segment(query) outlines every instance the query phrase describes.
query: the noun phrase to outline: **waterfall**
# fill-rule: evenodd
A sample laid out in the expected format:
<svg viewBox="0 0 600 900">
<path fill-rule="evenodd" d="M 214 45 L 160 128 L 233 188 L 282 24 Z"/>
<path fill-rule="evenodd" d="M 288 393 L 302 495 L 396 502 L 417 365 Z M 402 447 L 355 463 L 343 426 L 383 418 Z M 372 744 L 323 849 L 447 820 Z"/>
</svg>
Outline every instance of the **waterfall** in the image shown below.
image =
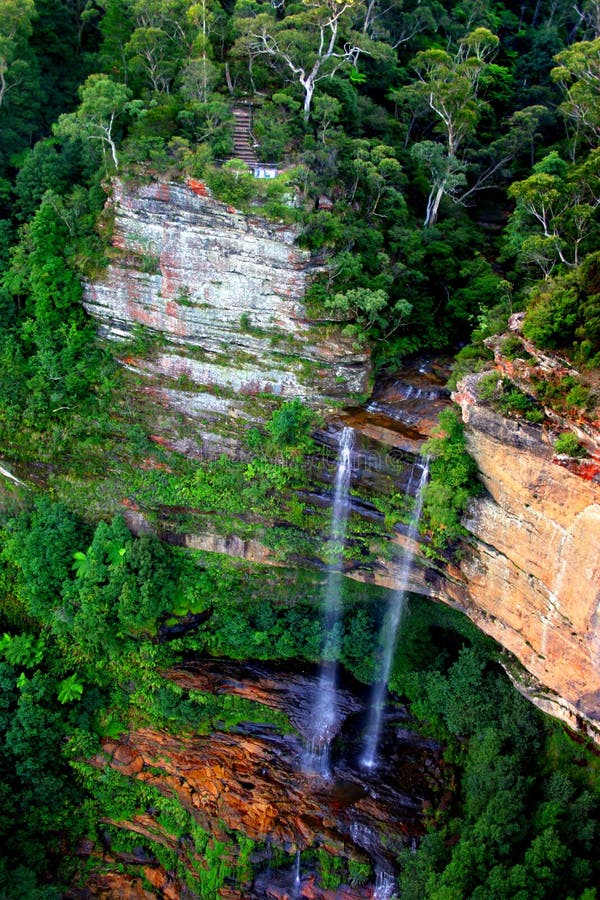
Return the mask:
<svg viewBox="0 0 600 900">
<path fill-rule="evenodd" d="M 397 896 L 395 892 L 396 888 L 396 882 L 394 876 L 382 869 L 376 869 L 376 876 L 375 889 L 373 895 L 373 900 L 390 900 Z"/>
<path fill-rule="evenodd" d="M 300 896 L 301 880 L 301 851 L 297 850 L 294 871 L 294 886 L 295 892 L 298 897 Z"/>
<path fill-rule="evenodd" d="M 315 708 L 305 767 L 325 777 L 329 777 L 329 746 L 336 729 L 338 717 L 336 697 L 337 666 L 341 642 L 341 597 L 343 552 L 349 508 L 349 495 L 352 467 L 352 449 L 354 441 L 354 430 L 345 426 L 341 432 L 335 481 L 329 547 L 329 560 L 323 607 L 324 641 L 321 669 L 315 701 Z"/>
<path fill-rule="evenodd" d="M 416 490 L 414 507 L 407 534 L 407 542 L 408 546 L 403 559 L 398 584 L 390 599 L 389 612 L 382 629 L 382 657 L 379 677 L 373 686 L 364 750 L 360 763 L 364 768 L 373 768 L 376 764 L 376 753 L 381 731 L 385 698 L 397 637 L 405 610 L 406 600 L 406 590 L 414 556 L 413 546 L 416 539 L 422 511 L 424 489 L 427 482 L 429 470 L 429 461 L 427 457 L 423 463 L 417 463 L 412 472 L 407 492 L 410 492 L 417 466 L 422 469 Z"/>
</svg>

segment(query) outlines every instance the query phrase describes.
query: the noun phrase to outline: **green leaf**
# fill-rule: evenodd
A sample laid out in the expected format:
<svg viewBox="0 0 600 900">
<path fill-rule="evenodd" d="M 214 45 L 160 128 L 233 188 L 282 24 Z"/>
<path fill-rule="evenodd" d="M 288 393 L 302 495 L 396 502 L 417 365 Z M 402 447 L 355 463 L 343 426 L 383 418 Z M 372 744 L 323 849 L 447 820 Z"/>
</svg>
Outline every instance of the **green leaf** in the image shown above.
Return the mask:
<svg viewBox="0 0 600 900">
<path fill-rule="evenodd" d="M 58 699 L 61 704 L 64 704 L 81 698 L 83 691 L 83 686 L 78 680 L 76 674 L 73 674 L 60 682 L 58 693 Z"/>
</svg>

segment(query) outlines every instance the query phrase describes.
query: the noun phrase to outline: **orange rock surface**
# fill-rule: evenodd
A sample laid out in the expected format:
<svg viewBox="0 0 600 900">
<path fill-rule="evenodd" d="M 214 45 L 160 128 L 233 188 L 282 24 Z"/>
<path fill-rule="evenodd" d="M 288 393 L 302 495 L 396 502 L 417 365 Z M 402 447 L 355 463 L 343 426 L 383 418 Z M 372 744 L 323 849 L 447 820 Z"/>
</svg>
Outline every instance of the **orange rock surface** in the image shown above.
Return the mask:
<svg viewBox="0 0 600 900">
<path fill-rule="evenodd" d="M 508 420 L 477 404 L 476 395 L 465 379 L 456 397 L 462 408 L 469 450 L 475 459 L 488 495 L 473 502 L 465 524 L 476 540 L 459 567 L 466 582 L 463 587 L 448 585 L 449 597 L 458 601 L 475 623 L 518 657 L 533 678 L 550 691 L 533 691 L 537 704 L 575 726 L 586 729 L 600 741 L 600 484 L 557 464 L 551 445 L 541 430 L 520 422 Z"/>
</svg>

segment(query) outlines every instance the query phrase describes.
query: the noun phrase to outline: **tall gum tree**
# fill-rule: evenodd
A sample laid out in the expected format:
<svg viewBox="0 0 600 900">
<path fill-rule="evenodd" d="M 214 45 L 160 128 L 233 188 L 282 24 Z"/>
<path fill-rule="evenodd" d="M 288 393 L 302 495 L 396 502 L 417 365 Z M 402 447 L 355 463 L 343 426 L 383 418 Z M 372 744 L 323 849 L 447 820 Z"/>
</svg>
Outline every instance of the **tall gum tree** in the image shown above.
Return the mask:
<svg viewBox="0 0 600 900">
<path fill-rule="evenodd" d="M 303 0 L 279 18 L 273 8 L 258 13 L 255 17 L 237 20 L 242 34 L 238 47 L 252 58 L 263 57 L 273 67 L 288 74 L 294 82 L 300 86 L 304 95 L 303 110 L 305 122 L 309 120 L 313 97 L 317 84 L 324 79 L 333 77 L 340 69 L 355 67 L 361 53 L 374 51 L 374 43 L 362 29 L 365 16 L 365 6 L 352 0 Z"/>
<path fill-rule="evenodd" d="M 453 195 L 458 187 L 464 185 L 464 162 L 459 157 L 464 145 L 474 135 L 484 103 L 480 96 L 482 76 L 496 52 L 499 42 L 498 37 L 485 28 L 477 28 L 461 40 L 455 52 L 434 48 L 419 52 L 411 63 L 418 80 L 401 91 L 415 105 L 434 114 L 437 121 L 436 129 L 444 138 L 443 144 L 429 141 L 414 146 L 414 153 L 429 169 L 431 186 L 424 223 L 426 227 L 436 224 L 442 199 L 445 194 Z"/>
<path fill-rule="evenodd" d="M 600 36 L 591 41 L 578 42 L 555 56 L 558 66 L 551 71 L 552 79 L 561 85 L 566 95 L 565 99 L 560 108 L 564 115 L 574 123 L 577 129 L 586 132 L 596 146 L 600 138 Z"/>
<path fill-rule="evenodd" d="M 206 103 L 215 84 L 218 79 L 218 70 L 212 60 L 213 53 L 211 42 L 211 36 L 213 32 L 224 27 L 225 19 L 224 12 L 220 5 L 214 0 L 201 0 L 188 8 L 188 18 L 196 34 L 191 49 L 191 57 L 185 65 L 181 74 L 181 91 L 186 100 L 197 100 L 202 103 Z"/>
<path fill-rule="evenodd" d="M 133 92 L 125 85 L 115 82 L 101 73 L 90 75 L 80 89 L 81 104 L 75 112 L 61 115 L 54 131 L 59 137 L 86 138 L 100 141 L 104 150 L 108 147 L 115 169 L 119 168 L 115 134 L 118 123 L 132 105 L 130 101 Z"/>
<path fill-rule="evenodd" d="M 130 7 L 135 28 L 124 50 L 126 56 L 132 69 L 145 77 L 152 91 L 159 93 L 169 93 L 175 76 L 181 65 L 181 61 L 189 56 L 193 39 L 193 32 L 191 12 L 192 4 L 187 0 L 132 0 Z"/>
<path fill-rule="evenodd" d="M 569 269 L 578 266 L 583 258 L 582 250 L 589 249 L 597 242 L 598 232 L 597 212 L 600 208 L 600 149 L 596 149 L 579 165 L 570 165 L 560 158 L 555 150 L 534 166 L 532 176 L 511 185 L 508 192 L 516 204 L 507 233 L 507 245 L 519 253 L 521 259 L 540 268 L 544 277 L 548 279 L 558 262 Z"/>
</svg>

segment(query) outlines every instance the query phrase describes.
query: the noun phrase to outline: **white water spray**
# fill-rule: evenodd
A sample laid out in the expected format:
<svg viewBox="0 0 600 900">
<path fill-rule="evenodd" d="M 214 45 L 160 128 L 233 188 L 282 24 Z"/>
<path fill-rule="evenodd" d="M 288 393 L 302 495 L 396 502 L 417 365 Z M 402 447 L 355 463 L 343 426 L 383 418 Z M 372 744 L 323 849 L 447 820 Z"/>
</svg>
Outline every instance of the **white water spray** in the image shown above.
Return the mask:
<svg viewBox="0 0 600 900">
<path fill-rule="evenodd" d="M 350 504 L 349 497 L 352 469 L 352 451 L 354 440 L 354 430 L 344 426 L 340 438 L 338 459 L 334 485 L 334 495 L 330 535 L 328 572 L 323 605 L 324 635 L 323 660 L 317 690 L 314 715 L 305 768 L 329 778 L 329 745 L 337 727 L 338 719 L 336 695 L 337 667 L 341 644 L 341 595 L 343 551 Z"/>
<path fill-rule="evenodd" d="M 359 764 L 366 768 L 374 768 L 376 764 L 376 754 L 382 728 L 384 705 L 397 636 L 400 629 L 406 606 L 406 592 L 414 555 L 414 545 L 422 512 L 424 489 L 427 482 L 429 470 L 429 460 L 425 459 L 424 463 L 416 465 L 422 469 L 415 495 L 415 504 L 407 534 L 408 547 L 404 556 L 397 586 L 390 599 L 389 613 L 382 628 L 383 644 L 381 666 L 378 680 L 374 683 L 365 740 L 365 748 Z M 410 491 L 416 466 L 415 465 L 407 491 Z"/>
<path fill-rule="evenodd" d="M 300 897 L 301 879 L 301 851 L 297 850 L 294 871 L 294 887 L 296 896 Z"/>
<path fill-rule="evenodd" d="M 378 869 L 376 872 L 376 876 L 375 889 L 373 895 L 373 900 L 391 900 L 396 896 L 396 882 L 394 876 L 382 869 Z"/>
</svg>

